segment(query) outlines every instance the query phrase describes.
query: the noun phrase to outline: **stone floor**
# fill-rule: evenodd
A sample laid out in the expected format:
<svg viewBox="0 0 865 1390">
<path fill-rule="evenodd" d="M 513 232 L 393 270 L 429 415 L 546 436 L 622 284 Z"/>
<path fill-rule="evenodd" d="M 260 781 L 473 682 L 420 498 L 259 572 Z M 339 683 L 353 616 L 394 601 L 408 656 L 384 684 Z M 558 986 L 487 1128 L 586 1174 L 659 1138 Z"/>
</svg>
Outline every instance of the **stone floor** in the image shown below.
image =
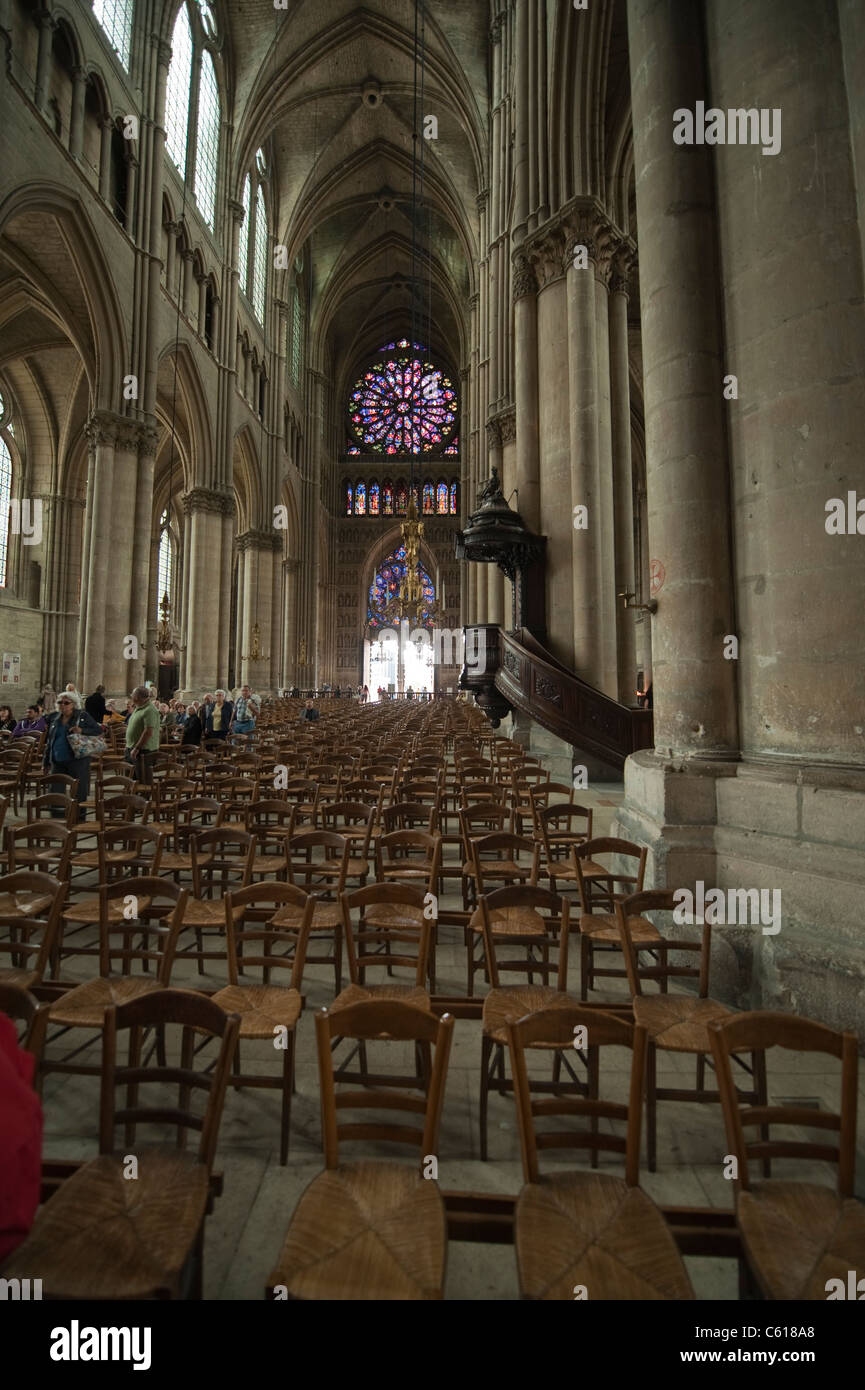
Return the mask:
<svg viewBox="0 0 865 1390">
<path fill-rule="evenodd" d="M 308 1182 L 321 1171 L 317 1070 L 312 1013 L 333 997 L 333 975 L 326 967 L 310 967 L 305 977 L 306 1011 L 299 1026 L 297 1080 L 288 1166 L 280 1167 L 278 1156 L 279 1092 L 228 1089 L 216 1164 L 225 1174 L 224 1192 L 207 1224 L 205 1294 L 208 1299 L 261 1299 L 296 1203 Z M 439 1180 L 443 1188 L 517 1194 L 523 1181 L 513 1102 L 493 1095 L 490 1101 L 490 1161 L 480 1161 L 478 1138 L 480 1022 L 457 1021 L 450 1063 L 440 1145 Z M 664 1102 L 659 1105 L 657 1173 L 641 1172 L 641 1183 L 659 1202 L 729 1207 L 733 1187 L 721 1174 L 726 1146 L 719 1106 Z M 97 1151 L 98 1080 L 54 1075 L 45 1078 L 45 1156 L 86 1159 Z M 519 1295 L 512 1247 L 452 1242 L 448 1256 L 447 1298 L 458 1300 L 515 1299 Z M 806 1097 L 825 1109 L 837 1107 L 837 1074 L 818 1060 L 787 1053 L 769 1061 L 770 1097 Z M 737 1295 L 737 1269 L 734 1261 L 688 1258 L 687 1264 L 700 1299 L 734 1299 Z M 465 956 L 461 929 L 443 927 L 438 955 L 439 991 L 461 995 L 465 989 Z M 630 1060 L 625 1050 L 608 1049 L 603 1062 L 602 1093 L 624 1101 Z M 621 793 L 621 786 L 597 786 L 579 796 L 595 807 L 595 834 L 606 834 Z M 693 1084 L 693 1060 L 660 1053 L 660 1079 L 683 1075 Z M 271 1045 L 245 1045 L 244 1067 L 274 1068 L 277 1055 Z M 70 1033 L 49 1043 L 48 1056 L 63 1056 L 79 1038 Z M 574 1166 L 574 1155 L 542 1156 L 546 1168 Z M 91 973 L 84 960 L 76 970 L 74 958 L 63 974 L 84 979 Z M 818 1163 L 808 1177 L 831 1184 L 832 1172 Z M 865 1195 L 865 1152 L 860 1147 L 859 1192 Z M 355 1145 L 356 1156 L 377 1157 L 371 1146 Z M 579 993 L 575 952 L 569 987 Z M 622 1172 L 613 1156 L 601 1165 Z M 858 1090 L 865 1103 L 865 1070 Z M 612 980 L 610 995 L 625 993 Z M 779 1163 L 776 1175 L 784 1176 L 785 1164 Z M 213 988 L 224 981 L 212 976 Z M 801 1164 L 795 1174 L 806 1176 Z"/>
</svg>

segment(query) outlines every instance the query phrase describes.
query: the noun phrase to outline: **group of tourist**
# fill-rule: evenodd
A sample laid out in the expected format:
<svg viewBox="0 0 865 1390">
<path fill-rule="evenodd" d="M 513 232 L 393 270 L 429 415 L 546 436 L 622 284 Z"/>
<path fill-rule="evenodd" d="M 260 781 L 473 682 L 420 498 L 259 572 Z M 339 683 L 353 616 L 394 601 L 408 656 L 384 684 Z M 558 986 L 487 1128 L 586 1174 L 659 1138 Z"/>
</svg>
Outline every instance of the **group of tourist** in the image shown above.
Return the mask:
<svg viewBox="0 0 865 1390">
<path fill-rule="evenodd" d="M 125 723 L 125 760 L 136 767 L 136 780 L 148 786 L 152 781 L 153 767 L 163 735 L 187 745 L 200 745 L 203 739 L 226 739 L 230 734 L 253 735 L 262 702 L 245 684 L 234 701 L 223 688 L 203 694 L 202 700 L 158 702 L 155 685 L 137 686 L 120 711 L 121 701 L 105 699 L 105 687 L 100 685 L 84 699 L 71 682 L 58 698 L 47 686 L 37 701 L 27 707 L 23 718 L 17 721 L 9 704 L 0 706 L 0 732 L 10 733 L 13 737 L 45 734 L 42 759 L 44 770 L 75 778 L 79 821 L 86 820 L 85 803 L 89 795 L 91 758 L 105 749 L 104 734 L 112 724 Z"/>
</svg>

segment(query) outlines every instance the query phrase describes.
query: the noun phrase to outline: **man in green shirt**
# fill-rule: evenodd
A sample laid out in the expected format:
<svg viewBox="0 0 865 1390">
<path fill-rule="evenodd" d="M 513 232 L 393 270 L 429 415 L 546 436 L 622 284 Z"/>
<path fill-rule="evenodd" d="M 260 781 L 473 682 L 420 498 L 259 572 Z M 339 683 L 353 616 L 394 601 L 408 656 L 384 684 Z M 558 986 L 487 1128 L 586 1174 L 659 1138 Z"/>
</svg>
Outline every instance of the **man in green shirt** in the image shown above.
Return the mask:
<svg viewBox="0 0 865 1390">
<path fill-rule="evenodd" d="M 136 780 L 148 786 L 152 783 L 153 769 L 160 740 L 160 717 L 159 710 L 151 699 L 149 689 L 145 686 L 139 686 L 132 693 L 133 710 L 126 725 L 126 758 L 136 767 Z"/>
</svg>

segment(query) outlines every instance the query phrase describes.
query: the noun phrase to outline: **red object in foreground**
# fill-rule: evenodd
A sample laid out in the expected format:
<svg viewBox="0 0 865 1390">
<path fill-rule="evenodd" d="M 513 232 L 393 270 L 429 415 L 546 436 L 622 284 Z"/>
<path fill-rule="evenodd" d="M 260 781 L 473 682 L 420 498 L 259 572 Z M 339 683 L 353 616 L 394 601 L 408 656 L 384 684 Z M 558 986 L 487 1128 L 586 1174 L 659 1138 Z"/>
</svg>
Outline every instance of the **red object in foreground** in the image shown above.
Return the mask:
<svg viewBox="0 0 865 1390">
<path fill-rule="evenodd" d="M 0 1013 L 0 1265 L 26 1237 L 33 1223 L 40 1200 L 43 1116 L 40 1099 L 32 1087 L 35 1057 L 19 1047 L 15 1025 L 4 1015 Z"/>
</svg>

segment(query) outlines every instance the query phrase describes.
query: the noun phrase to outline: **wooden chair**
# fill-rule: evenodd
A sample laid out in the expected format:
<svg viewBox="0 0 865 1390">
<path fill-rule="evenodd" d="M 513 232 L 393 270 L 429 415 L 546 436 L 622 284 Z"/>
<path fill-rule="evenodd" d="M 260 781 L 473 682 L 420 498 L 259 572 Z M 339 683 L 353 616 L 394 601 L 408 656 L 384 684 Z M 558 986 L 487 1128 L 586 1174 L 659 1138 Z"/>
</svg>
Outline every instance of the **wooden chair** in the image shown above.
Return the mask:
<svg viewBox="0 0 865 1390">
<path fill-rule="evenodd" d="M 513 1083 L 505 1075 L 506 1025 L 540 1009 L 571 1008 L 576 1001 L 567 994 L 569 907 L 567 900 L 537 886 L 511 886 L 483 895 L 479 906 L 490 989 L 483 1001 L 480 1100 L 479 1110 L 481 1159 L 487 1159 L 487 1119 L 489 1090 L 504 1096 L 513 1092 Z M 533 1081 L 536 1090 L 585 1095 L 588 1084 L 579 1080 L 568 1061 L 557 1050 L 554 1057 L 554 1072 L 552 1082 Z M 516 973 L 527 977 L 521 985 L 502 985 L 502 975 Z M 516 946 L 522 953 L 515 959 L 502 957 L 502 950 Z M 571 1079 L 565 1083 L 559 1079 L 563 1063 Z M 508 917 L 496 916 L 506 909 L 512 909 Z"/>
<path fill-rule="evenodd" d="M 515 1207 L 515 1245 L 521 1297 L 534 1300 L 572 1300 L 580 1287 L 589 1300 L 634 1301 L 665 1299 L 691 1299 L 695 1296 L 675 1239 L 661 1212 L 638 1184 L 643 1080 L 647 1042 L 645 1029 L 598 1010 L 587 1010 L 574 1005 L 542 1009 L 521 1020 L 509 1020 L 506 1027 L 513 1076 L 525 1183 Z M 595 1095 L 533 1100 L 527 1065 L 527 1050 L 540 1047 L 565 1052 L 573 1047 L 577 1028 L 586 1028 L 588 1051 L 597 1059 L 598 1049 L 610 1045 L 630 1048 L 632 1056 L 628 1105 L 600 1099 Z M 625 1178 L 586 1169 L 540 1175 L 538 1153 L 543 1149 L 568 1147 L 625 1155 Z M 583 1130 L 538 1130 L 536 1120 L 559 1115 L 587 1119 L 589 1127 Z M 612 1122 L 626 1123 L 626 1137 L 609 1131 Z M 597 1122 L 600 1117 L 606 1122 L 602 1131 Z"/>
<path fill-rule="evenodd" d="M 634 926 L 649 912 L 671 912 L 676 906 L 675 890 L 653 889 L 628 897 L 614 905 L 636 1022 L 646 1028 L 649 1040 L 646 1077 L 647 1155 L 650 1172 L 656 1168 L 657 1100 L 719 1102 L 720 1093 L 705 1088 L 705 1064 L 711 1048 L 708 1023 L 726 1018 L 734 1011 L 708 996 L 711 926 L 704 922 L 700 942 L 663 937 L 647 943 L 636 939 L 644 933 Z M 657 1050 L 695 1055 L 696 1061 L 696 1088 L 657 1087 Z M 746 1094 L 758 1104 L 766 1104 L 765 1058 L 755 1052 L 750 1070 L 739 1057 L 737 1063 L 751 1074 L 754 1086 Z M 675 978 L 697 980 L 697 994 L 642 994 L 643 980 L 653 980 L 663 985 Z M 670 951 L 698 956 L 697 965 L 671 965 L 667 956 Z M 648 949 L 660 957 L 659 963 L 646 968 L 639 963 L 638 952 Z"/>
<path fill-rule="evenodd" d="M 251 802 L 248 806 L 245 819 L 245 827 L 255 838 L 256 846 L 251 871 L 253 879 L 261 875 L 286 882 L 287 866 L 286 838 L 292 833 L 295 815 L 293 806 L 282 799 L 268 799 Z"/>
<path fill-rule="evenodd" d="M 512 832 L 514 827 L 513 815 L 508 805 L 491 800 L 461 805 L 459 816 L 462 843 L 461 884 L 463 910 L 467 910 L 477 902 L 475 867 L 472 845 L 473 838 L 487 836 L 493 833 Z"/>
<path fill-rule="evenodd" d="M 77 820 L 78 810 L 77 802 L 73 797 L 59 793 L 44 793 L 28 799 L 26 803 L 26 818 L 28 825 L 49 817 L 62 822 L 68 830 L 73 828 Z"/>
<path fill-rule="evenodd" d="M 50 1007 L 49 1024 L 64 1031 L 77 1028 L 96 1033 L 102 1029 L 106 1009 L 167 987 L 166 950 L 176 923 L 185 908 L 188 893 L 166 878 L 139 876 L 119 882 L 101 885 L 99 895 L 99 975 L 69 989 Z M 44 1060 L 43 1071 L 79 1074 L 98 1074 L 99 1067 L 71 1061 L 77 1052 L 62 1060 Z"/>
<path fill-rule="evenodd" d="M 69 881 L 70 859 L 75 843 L 76 831 L 69 830 L 58 821 L 41 820 L 33 823 L 6 828 L 8 870 L 10 874 L 27 869 L 49 874 L 58 879 Z"/>
<path fill-rule="evenodd" d="M 555 892 L 558 881 L 576 884 L 576 872 L 571 859 L 571 848 L 592 838 L 592 810 L 572 802 L 555 804 L 542 808 L 538 813 L 538 825 L 551 892 Z"/>
<path fill-rule="evenodd" d="M 550 805 L 552 796 L 556 796 L 566 803 L 571 801 L 573 796 L 573 787 L 568 784 L 547 781 L 529 787 L 529 800 L 531 808 L 533 832 L 536 838 L 541 839 L 541 832 L 538 818 L 540 811 Z"/>
<path fill-rule="evenodd" d="M 210 1000 L 186 991 L 164 990 L 105 1010 L 101 1075 L 100 1154 L 69 1177 L 39 1213 L 28 1237 L 15 1251 L 3 1274 L 7 1277 L 42 1279 L 47 1297 L 54 1299 L 130 1300 L 202 1296 L 204 1219 L 220 1186 L 212 1173 L 230 1063 L 236 1042 L 239 1021 Z M 142 1030 L 181 1027 L 180 1065 L 166 1063 L 164 1054 L 141 1060 Z M 147 1148 L 133 1143 L 137 1127 L 150 1124 L 177 1127 L 177 1147 Z M 221 1040 L 213 1069 L 194 1071 L 193 1041 L 202 1031 Z M 130 1032 L 129 1066 L 118 1064 L 119 1033 Z M 139 1103 L 140 1089 L 153 1083 L 160 1088 L 151 1105 Z M 137 1161 L 137 1178 L 128 1181 L 129 1132 Z M 181 1145 L 190 1130 L 201 1134 L 195 1153 L 186 1152 Z M 177 1105 L 166 1109 L 162 1088 L 177 1085 Z M 192 1095 L 207 1097 L 203 1116 L 190 1110 Z M 124 1141 L 116 1147 L 115 1129 L 124 1126 Z M 117 1088 L 124 1090 L 127 1104 L 117 1107 Z"/>
<path fill-rule="evenodd" d="M 412 830 L 419 829 L 431 835 L 437 830 L 436 806 L 432 803 L 415 802 L 406 800 L 392 803 L 381 811 L 382 834 L 389 834 L 396 830 L 407 829 Z"/>
<path fill-rule="evenodd" d="M 625 967 L 598 967 L 595 962 L 596 952 L 605 957 L 620 952 L 619 932 L 615 912 L 615 903 L 643 890 L 647 853 L 647 848 L 619 838 L 602 837 L 571 848 L 572 863 L 575 869 L 580 911 L 579 924 L 581 956 L 581 999 L 586 1002 L 589 989 L 595 989 L 596 978 L 626 978 Z M 630 922 L 631 937 L 637 944 L 650 946 L 660 941 L 660 934 L 652 922 L 644 918 Z M 621 860 L 635 860 L 634 873 L 628 874 L 599 862 L 606 856 Z M 666 979 L 661 988 L 666 991 Z"/>
<path fill-rule="evenodd" d="M 307 955 L 308 964 L 329 964 L 334 969 L 335 993 L 339 993 L 341 987 L 343 942 L 342 935 L 342 913 L 339 898 L 344 889 L 349 859 L 350 841 L 332 831 L 320 830 L 304 830 L 293 835 L 287 840 L 288 863 L 288 882 L 304 889 L 315 901 L 310 933 L 314 937 L 331 936 L 333 943 L 332 954 Z M 275 920 L 276 924 L 298 930 L 300 921 L 299 909 L 286 906 Z"/>
<path fill-rule="evenodd" d="M 836 1297 L 849 1297 L 849 1279 L 861 1300 L 865 1276 L 865 1205 L 854 1198 L 858 1059 L 857 1036 L 851 1031 L 837 1031 L 817 1022 L 778 1012 L 756 1011 L 710 1022 L 707 1026 L 716 1068 L 729 1149 L 737 1161 L 736 1218 L 748 1267 L 763 1298 L 774 1300 L 827 1300 L 833 1278 Z M 734 1084 L 732 1064 L 739 1053 L 748 1051 L 765 1059 L 767 1049 L 774 1047 L 835 1057 L 841 1061 L 839 1112 L 814 1111 L 792 1101 L 782 1105 L 746 1104 Z M 749 1167 L 754 1159 L 762 1161 L 764 1174 L 773 1157 L 821 1161 L 837 1166 L 837 1188 L 810 1182 L 772 1178 L 754 1183 Z M 796 1126 L 824 1131 L 824 1135 L 797 1139 L 785 1133 L 773 1139 L 771 1126 Z M 759 1137 L 745 1134 L 759 1128 Z"/>
<path fill-rule="evenodd" d="M 191 840 L 194 835 L 208 829 L 220 828 L 222 824 L 223 809 L 219 801 L 212 797 L 194 797 L 190 800 L 177 802 L 173 806 L 172 828 L 166 838 L 172 849 L 167 849 L 164 843 L 160 864 L 160 873 L 172 875 L 178 883 L 182 874 L 192 875 L 192 853 Z"/>
<path fill-rule="evenodd" d="M 19 1045 L 26 1051 L 32 1054 L 35 1059 L 33 1085 L 37 1093 L 41 1093 L 41 1064 L 48 1018 L 49 1005 L 36 999 L 26 988 L 0 980 L 0 1012 L 13 1021 L 24 1025 L 19 1037 Z"/>
<path fill-rule="evenodd" d="M 228 983 L 212 995 L 213 1002 L 239 1018 L 239 1032 L 230 1082 L 237 1091 L 244 1087 L 281 1090 L 280 1164 L 287 1163 L 290 1135 L 291 1099 L 294 1086 L 296 1026 L 304 1006 L 301 988 L 314 900 L 292 885 L 276 882 L 253 884 L 225 894 L 225 949 Z M 266 1045 L 268 1058 L 276 1047 L 282 1052 L 282 1074 L 241 1072 L 240 1040 Z M 177 959 L 184 959 L 177 949 L 184 930 L 182 907 L 176 917 L 166 952 L 164 978 L 168 982 Z M 286 903 L 301 907 L 300 929 L 290 931 L 275 924 L 276 915 Z M 271 973 L 290 970 L 289 986 L 271 983 Z M 251 983 L 247 977 L 255 970 L 261 970 L 261 983 Z"/>
<path fill-rule="evenodd" d="M 447 1066 L 453 1031 L 453 1016 L 439 1018 L 405 1001 L 374 999 L 316 1015 L 325 1169 L 306 1189 L 296 1207 L 276 1269 L 269 1279 L 269 1293 L 304 1300 L 405 1300 L 442 1299 L 447 1251 L 447 1224 L 443 1199 L 434 1179 L 421 1177 L 418 1167 L 386 1161 L 340 1162 L 340 1145 L 351 1140 L 388 1141 L 414 1148 L 422 1159 L 437 1154 Z M 379 1094 L 367 1088 L 336 1093 L 332 1049 L 335 1036 L 364 1041 L 386 1039 L 434 1046 L 435 1054 L 425 1098 L 391 1089 Z M 388 1121 L 376 1123 L 369 1110 L 377 1104 L 388 1111 Z M 423 1126 L 394 1122 L 401 1115 L 422 1115 Z M 342 1122 L 344 1112 L 360 1106 L 361 1114 L 356 1122 Z"/>
<path fill-rule="evenodd" d="M 320 816 L 324 828 L 343 837 L 348 840 L 350 853 L 347 868 L 347 877 L 358 876 L 362 878 L 370 869 L 370 855 L 372 851 L 372 838 L 376 817 L 376 808 L 359 801 L 340 801 L 320 804 Z"/>
<path fill-rule="evenodd" d="M 341 896 L 344 934 L 351 983 L 342 990 L 330 1007 L 330 1011 L 369 998 L 387 999 L 399 998 L 429 1010 L 430 997 L 427 987 L 434 922 L 432 914 L 425 915 L 425 896 L 423 889 L 406 883 L 375 883 Z M 366 984 L 366 971 L 383 967 L 392 975 L 394 968 L 405 968 L 415 976 L 411 983 L 387 983 L 370 986 Z M 357 913 L 356 923 L 352 922 L 352 913 Z"/>
</svg>

